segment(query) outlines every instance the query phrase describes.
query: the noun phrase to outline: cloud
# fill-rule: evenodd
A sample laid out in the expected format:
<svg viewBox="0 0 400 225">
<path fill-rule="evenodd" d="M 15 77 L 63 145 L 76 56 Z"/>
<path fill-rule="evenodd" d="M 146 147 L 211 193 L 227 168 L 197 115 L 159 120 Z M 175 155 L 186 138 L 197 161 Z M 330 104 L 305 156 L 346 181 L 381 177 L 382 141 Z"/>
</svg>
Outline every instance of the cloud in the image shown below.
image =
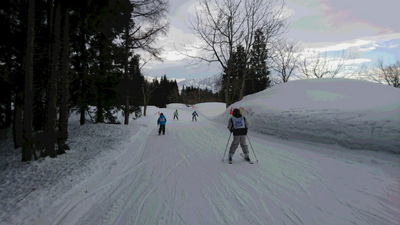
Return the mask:
<svg viewBox="0 0 400 225">
<path fill-rule="evenodd" d="M 395 40 L 400 40 L 400 33 L 395 33 L 393 34 L 389 34 L 373 36 L 369 36 L 346 40 L 347 41 L 333 42 L 307 42 L 309 43 L 302 42 L 301 46 L 302 45 L 306 50 L 322 52 L 343 51 L 350 51 L 354 52 L 358 51 L 361 52 L 374 51 L 377 47 L 386 48 L 399 48 L 400 45 L 396 43 L 391 42 Z"/>
<path fill-rule="evenodd" d="M 392 63 L 397 59 L 394 55 L 389 53 L 389 51 L 396 52 L 398 56 L 400 53 L 400 33 L 390 34 L 362 37 L 352 40 L 337 42 L 335 42 L 302 43 L 303 49 L 301 57 L 306 57 L 311 61 L 320 57 L 325 56 L 329 58 L 328 65 L 337 65 L 342 53 L 345 53 L 345 57 L 343 64 L 350 70 L 355 71 L 362 67 L 360 65 L 373 66 L 378 56 L 384 57 L 386 63 Z"/>
<path fill-rule="evenodd" d="M 383 0 L 378 4 L 372 4 L 363 0 L 312 0 L 308 1 L 298 0 L 288 0 L 287 7 L 295 11 L 293 15 L 289 20 L 292 29 L 288 33 L 293 38 L 300 38 L 304 41 L 314 42 L 329 41 L 342 41 L 367 36 L 372 36 L 400 32 L 400 27 L 397 22 L 399 18 L 395 19 L 397 12 L 400 7 L 400 1 L 396 0 Z M 393 6 L 397 10 L 392 10 Z"/>
</svg>

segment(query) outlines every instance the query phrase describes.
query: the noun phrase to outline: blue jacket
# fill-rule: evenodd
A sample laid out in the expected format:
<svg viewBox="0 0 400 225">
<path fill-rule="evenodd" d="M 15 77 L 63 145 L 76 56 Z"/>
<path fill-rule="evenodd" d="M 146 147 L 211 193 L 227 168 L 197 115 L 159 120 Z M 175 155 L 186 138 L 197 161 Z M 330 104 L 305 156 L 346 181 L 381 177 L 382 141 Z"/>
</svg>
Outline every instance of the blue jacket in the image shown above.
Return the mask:
<svg viewBox="0 0 400 225">
<path fill-rule="evenodd" d="M 163 115 L 162 115 L 158 118 L 157 123 L 157 125 L 165 125 L 167 121 L 166 117 Z"/>
</svg>

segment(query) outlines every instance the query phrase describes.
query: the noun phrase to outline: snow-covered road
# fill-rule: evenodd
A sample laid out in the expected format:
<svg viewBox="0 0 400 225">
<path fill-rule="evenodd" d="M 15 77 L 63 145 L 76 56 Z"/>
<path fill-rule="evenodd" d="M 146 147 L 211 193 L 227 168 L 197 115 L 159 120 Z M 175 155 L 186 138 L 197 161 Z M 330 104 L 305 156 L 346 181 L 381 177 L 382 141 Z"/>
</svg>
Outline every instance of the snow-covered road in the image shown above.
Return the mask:
<svg viewBox="0 0 400 225">
<path fill-rule="evenodd" d="M 229 135 L 225 125 L 210 121 L 201 113 L 198 122 L 191 122 L 192 109 L 181 107 L 179 121 L 172 120 L 173 108 L 162 110 L 167 117 L 166 135 L 158 136 L 156 125 L 145 127 L 142 132 L 135 134 L 129 147 L 121 151 L 120 155 L 114 157 L 113 163 L 79 184 L 60 197 L 49 206 L 45 206 L 35 221 L 36 224 L 400 224 L 400 160 L 398 155 L 382 152 L 348 151 L 335 146 L 309 143 L 290 142 L 250 132 L 249 136 L 259 162 L 250 165 L 239 156 L 240 148 L 236 152 L 233 165 L 221 161 Z M 250 150 L 253 161 L 254 156 Z"/>
</svg>

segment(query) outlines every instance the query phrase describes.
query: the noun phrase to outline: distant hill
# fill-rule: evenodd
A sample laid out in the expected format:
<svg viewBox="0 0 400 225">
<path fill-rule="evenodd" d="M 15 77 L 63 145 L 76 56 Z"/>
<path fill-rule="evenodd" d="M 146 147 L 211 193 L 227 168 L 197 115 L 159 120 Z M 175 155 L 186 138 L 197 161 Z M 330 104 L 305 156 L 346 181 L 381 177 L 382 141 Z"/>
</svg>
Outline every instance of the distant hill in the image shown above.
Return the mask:
<svg viewBox="0 0 400 225">
<path fill-rule="evenodd" d="M 217 84 L 219 82 L 221 75 L 218 74 L 216 75 L 206 77 L 190 79 L 188 79 L 178 82 L 178 86 L 179 90 L 181 90 L 183 86 L 188 87 L 192 86 L 198 88 L 202 89 L 206 89 L 210 90 L 214 93 L 217 93 L 219 90 L 220 89 Z"/>
</svg>

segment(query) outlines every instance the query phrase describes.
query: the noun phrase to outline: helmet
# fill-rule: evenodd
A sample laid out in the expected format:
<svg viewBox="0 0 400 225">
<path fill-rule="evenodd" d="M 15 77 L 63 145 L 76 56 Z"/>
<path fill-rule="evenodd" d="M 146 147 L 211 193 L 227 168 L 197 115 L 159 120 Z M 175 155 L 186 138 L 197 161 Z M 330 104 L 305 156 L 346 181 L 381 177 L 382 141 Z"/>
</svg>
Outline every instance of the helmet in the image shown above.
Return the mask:
<svg viewBox="0 0 400 225">
<path fill-rule="evenodd" d="M 241 117 L 241 114 L 239 109 L 237 108 L 235 108 L 232 113 L 232 115 L 238 118 L 239 117 Z"/>
</svg>

